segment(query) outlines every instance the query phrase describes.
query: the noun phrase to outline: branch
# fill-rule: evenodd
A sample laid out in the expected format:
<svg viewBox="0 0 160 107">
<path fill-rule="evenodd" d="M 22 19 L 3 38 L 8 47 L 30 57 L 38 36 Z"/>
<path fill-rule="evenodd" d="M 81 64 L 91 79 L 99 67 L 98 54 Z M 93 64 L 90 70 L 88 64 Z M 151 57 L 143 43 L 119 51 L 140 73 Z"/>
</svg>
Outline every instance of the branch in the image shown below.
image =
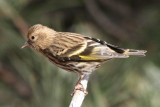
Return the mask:
<svg viewBox="0 0 160 107">
<path fill-rule="evenodd" d="M 130 17 L 133 13 L 132 9 L 127 5 L 125 5 L 125 3 L 119 1 L 111 0 L 99 0 L 99 1 L 104 7 L 104 8 L 108 9 L 109 8 L 118 13 L 121 15 L 123 15 L 125 17 Z"/>
<path fill-rule="evenodd" d="M 118 38 L 120 40 L 129 40 L 128 38 L 132 35 L 120 26 L 116 24 L 116 23 L 111 20 L 110 19 L 105 13 L 101 11 L 100 7 L 98 7 L 96 1 L 94 0 L 84 0 L 85 5 L 89 13 L 93 19 L 97 24 L 98 25 L 107 33 L 108 33 L 116 38 Z"/>
<path fill-rule="evenodd" d="M 70 104 L 69 107 L 81 107 L 81 106 L 86 95 L 84 91 L 78 90 L 76 90 L 73 96 Z M 84 90 L 88 89 L 87 88 L 87 84 L 89 79 L 90 74 L 85 74 L 81 81 L 80 82 L 83 86 Z"/>
<path fill-rule="evenodd" d="M 0 0 L 0 11 L 2 11 L 2 13 L 13 21 L 14 25 L 18 28 L 22 35 L 26 38 L 26 35 L 25 37 L 27 30 L 28 32 L 28 26 L 27 22 L 23 19 L 16 9 L 11 6 L 8 2 L 4 0 Z"/>
<path fill-rule="evenodd" d="M 13 71 L 8 70 L 0 61 L 0 80 L 1 80 L 5 83 L 7 84 L 12 88 L 16 90 L 21 97 L 26 98 L 30 98 L 32 95 L 32 91 L 30 87 L 20 78 L 13 73 Z"/>
</svg>

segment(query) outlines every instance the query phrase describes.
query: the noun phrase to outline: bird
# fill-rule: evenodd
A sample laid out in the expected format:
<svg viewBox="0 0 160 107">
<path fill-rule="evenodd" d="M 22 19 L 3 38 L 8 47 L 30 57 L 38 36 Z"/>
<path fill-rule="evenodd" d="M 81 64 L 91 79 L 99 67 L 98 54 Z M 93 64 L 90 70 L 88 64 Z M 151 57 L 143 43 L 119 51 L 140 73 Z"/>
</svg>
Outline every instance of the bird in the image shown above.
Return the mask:
<svg viewBox="0 0 160 107">
<path fill-rule="evenodd" d="M 132 55 L 135 56 L 145 56 L 146 50 L 125 49 L 111 44 L 105 41 L 87 36 L 82 35 L 80 34 L 68 32 L 58 32 L 53 29 L 48 27 L 41 24 L 35 24 L 29 28 L 27 35 L 27 40 L 25 43 L 21 48 L 30 47 L 35 50 L 43 54 L 44 56 L 48 58 L 50 62 L 63 69 L 70 72 L 74 72 L 74 73 L 78 74 L 79 79 L 74 88 L 73 94 L 76 90 L 83 90 L 83 88 L 80 83 L 81 79 L 87 74 L 90 74 L 102 65 L 102 64 L 111 59 L 120 58 L 127 58 Z"/>
</svg>

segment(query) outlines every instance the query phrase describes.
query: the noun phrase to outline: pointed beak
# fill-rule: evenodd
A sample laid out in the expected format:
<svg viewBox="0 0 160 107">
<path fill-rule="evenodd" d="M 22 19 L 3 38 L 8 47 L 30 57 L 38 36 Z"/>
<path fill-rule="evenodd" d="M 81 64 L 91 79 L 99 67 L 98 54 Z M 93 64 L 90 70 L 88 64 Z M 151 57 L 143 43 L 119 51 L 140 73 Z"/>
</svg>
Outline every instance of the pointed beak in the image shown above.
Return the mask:
<svg viewBox="0 0 160 107">
<path fill-rule="evenodd" d="M 29 46 L 28 42 L 25 42 L 23 46 L 21 48 L 29 47 L 30 45 Z"/>
</svg>

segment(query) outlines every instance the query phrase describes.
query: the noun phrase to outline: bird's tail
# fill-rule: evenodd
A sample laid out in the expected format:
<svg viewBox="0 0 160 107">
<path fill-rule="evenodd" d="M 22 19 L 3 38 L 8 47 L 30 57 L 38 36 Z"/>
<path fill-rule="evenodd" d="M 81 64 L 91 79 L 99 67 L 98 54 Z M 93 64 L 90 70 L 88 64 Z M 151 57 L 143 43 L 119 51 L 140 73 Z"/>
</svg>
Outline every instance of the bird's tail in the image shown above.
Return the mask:
<svg viewBox="0 0 160 107">
<path fill-rule="evenodd" d="M 129 49 L 125 49 L 123 54 L 137 56 L 147 56 L 144 54 L 148 51 L 144 50 L 139 50 Z"/>
</svg>

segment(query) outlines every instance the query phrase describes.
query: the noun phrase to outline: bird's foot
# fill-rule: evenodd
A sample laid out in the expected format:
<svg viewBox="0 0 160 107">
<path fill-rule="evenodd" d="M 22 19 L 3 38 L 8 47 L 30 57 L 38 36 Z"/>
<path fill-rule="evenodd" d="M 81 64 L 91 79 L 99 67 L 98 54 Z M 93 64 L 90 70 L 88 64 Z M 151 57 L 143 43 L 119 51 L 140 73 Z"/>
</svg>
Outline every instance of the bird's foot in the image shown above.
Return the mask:
<svg viewBox="0 0 160 107">
<path fill-rule="evenodd" d="M 85 89 L 84 88 L 82 84 L 80 83 L 78 83 L 74 88 L 71 94 L 72 97 L 76 91 L 76 90 L 80 90 L 81 91 L 86 95 L 88 94 L 88 91 Z"/>
</svg>

